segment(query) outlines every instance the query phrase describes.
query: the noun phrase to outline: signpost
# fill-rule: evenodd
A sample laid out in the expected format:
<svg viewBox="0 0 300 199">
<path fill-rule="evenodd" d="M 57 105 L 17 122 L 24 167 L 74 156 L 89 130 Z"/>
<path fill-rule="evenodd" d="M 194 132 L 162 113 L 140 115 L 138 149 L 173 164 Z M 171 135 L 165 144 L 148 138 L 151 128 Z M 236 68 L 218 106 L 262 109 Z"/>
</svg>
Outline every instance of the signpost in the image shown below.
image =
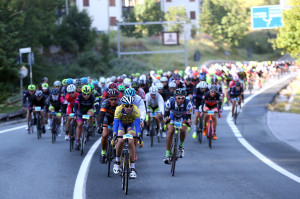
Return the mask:
<svg viewBox="0 0 300 199">
<path fill-rule="evenodd" d="M 30 67 L 30 84 L 32 84 L 32 66 L 34 63 L 34 53 L 31 52 L 31 47 L 26 47 L 28 48 L 20 48 L 19 51 L 19 58 L 18 62 L 21 63 L 22 63 L 22 54 L 24 54 L 28 53 L 28 63 Z"/>
<path fill-rule="evenodd" d="M 280 5 L 274 5 L 270 6 L 267 6 L 251 7 L 251 17 L 252 29 L 272 29 L 280 27 L 282 27 L 282 10 Z"/>
</svg>

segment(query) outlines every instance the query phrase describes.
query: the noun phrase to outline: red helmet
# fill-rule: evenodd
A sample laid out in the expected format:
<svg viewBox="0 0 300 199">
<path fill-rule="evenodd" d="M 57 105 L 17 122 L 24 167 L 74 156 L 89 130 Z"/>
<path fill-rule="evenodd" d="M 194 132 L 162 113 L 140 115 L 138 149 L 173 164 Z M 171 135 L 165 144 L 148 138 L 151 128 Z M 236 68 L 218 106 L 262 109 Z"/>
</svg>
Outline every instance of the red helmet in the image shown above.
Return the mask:
<svg viewBox="0 0 300 199">
<path fill-rule="evenodd" d="M 107 92 L 108 98 L 113 97 L 118 97 L 119 95 L 119 91 L 116 89 L 109 89 Z"/>
<path fill-rule="evenodd" d="M 123 78 L 122 77 L 118 77 L 117 80 L 118 83 L 123 83 Z"/>
<path fill-rule="evenodd" d="M 110 83 L 112 84 L 109 84 L 108 88 L 111 89 L 117 89 L 117 85 L 114 83 Z"/>
</svg>

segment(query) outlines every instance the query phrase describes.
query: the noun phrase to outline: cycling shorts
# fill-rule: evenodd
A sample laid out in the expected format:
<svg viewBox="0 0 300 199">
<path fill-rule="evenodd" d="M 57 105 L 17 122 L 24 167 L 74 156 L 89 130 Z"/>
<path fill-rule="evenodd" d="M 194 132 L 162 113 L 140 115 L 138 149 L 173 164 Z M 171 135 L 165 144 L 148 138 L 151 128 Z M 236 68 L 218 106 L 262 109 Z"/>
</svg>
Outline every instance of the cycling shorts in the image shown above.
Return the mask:
<svg viewBox="0 0 300 199">
<path fill-rule="evenodd" d="M 217 112 L 218 111 L 217 107 L 214 107 L 210 108 L 206 106 L 204 106 L 203 111 L 206 112 L 210 110 L 212 111 L 216 111 Z"/>
<path fill-rule="evenodd" d="M 174 124 L 174 122 L 178 120 L 177 116 L 176 118 L 171 112 L 170 114 L 170 123 Z M 186 115 L 183 115 L 180 119 L 184 124 L 186 121 Z"/>
<path fill-rule="evenodd" d="M 136 135 L 136 131 L 134 122 L 129 124 L 124 124 L 121 122 L 119 122 L 119 124 L 118 131 L 116 135 L 118 136 L 118 134 L 123 133 L 123 134 L 128 133 L 132 134 L 134 136 Z"/>
<path fill-rule="evenodd" d="M 81 112 L 78 108 L 77 115 L 78 115 L 77 118 L 77 122 L 83 122 L 82 115 L 86 115 L 88 112 L 92 111 L 94 114 L 94 110 L 93 109 L 89 109 L 89 110 L 85 112 Z"/>
</svg>

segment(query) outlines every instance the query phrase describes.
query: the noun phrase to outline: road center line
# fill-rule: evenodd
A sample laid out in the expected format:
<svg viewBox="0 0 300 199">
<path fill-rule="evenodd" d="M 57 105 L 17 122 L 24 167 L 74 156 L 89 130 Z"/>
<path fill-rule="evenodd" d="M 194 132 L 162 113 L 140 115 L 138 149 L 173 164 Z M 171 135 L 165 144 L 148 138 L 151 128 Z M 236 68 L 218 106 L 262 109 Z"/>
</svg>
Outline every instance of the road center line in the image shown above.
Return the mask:
<svg viewBox="0 0 300 199">
<path fill-rule="evenodd" d="M 73 199 L 85 199 L 86 197 L 86 183 L 88 175 L 91 162 L 93 155 L 100 144 L 101 142 L 102 137 L 100 137 L 92 146 L 86 155 L 84 159 L 81 164 L 76 180 L 73 195 Z"/>
<path fill-rule="evenodd" d="M 17 130 L 23 128 L 24 128 L 28 125 L 24 125 L 20 126 L 8 129 L 4 130 L 2 130 L 1 129 L 0 134 L 12 131 Z"/>
<path fill-rule="evenodd" d="M 227 116 L 227 122 L 233 132 L 235 136 L 242 145 L 255 156 L 263 162 L 275 170 L 289 178 L 299 183 L 300 183 L 300 177 L 297 176 L 286 170 L 278 165 L 262 154 L 258 151 L 250 144 L 247 141 L 240 133 L 237 127 L 232 120 L 231 115 L 231 111 L 230 111 Z M 260 94 L 266 90 L 288 79 L 291 76 L 286 76 L 286 77 L 262 89 L 255 94 L 252 95 L 248 97 L 245 101 L 243 106 L 259 94 Z"/>
</svg>

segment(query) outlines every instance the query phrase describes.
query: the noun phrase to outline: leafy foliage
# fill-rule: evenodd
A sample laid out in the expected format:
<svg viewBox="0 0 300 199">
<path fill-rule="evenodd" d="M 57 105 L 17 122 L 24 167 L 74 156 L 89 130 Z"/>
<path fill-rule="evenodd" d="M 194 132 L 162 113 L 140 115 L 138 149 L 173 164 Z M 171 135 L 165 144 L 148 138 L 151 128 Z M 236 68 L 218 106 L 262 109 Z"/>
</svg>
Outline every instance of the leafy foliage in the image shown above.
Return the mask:
<svg viewBox="0 0 300 199">
<path fill-rule="evenodd" d="M 237 46 L 239 42 L 244 36 L 248 30 L 249 25 L 247 22 L 247 16 L 250 14 L 239 4 L 238 0 L 204 0 L 202 7 L 202 14 L 200 15 L 199 22 L 201 32 L 206 33 L 213 37 L 216 42 L 225 42 L 232 46 Z"/>
<path fill-rule="evenodd" d="M 293 56 L 298 58 L 299 60 L 300 56 L 300 2 L 296 0 L 292 0 L 290 1 L 294 7 L 284 11 L 283 14 L 283 27 L 279 28 L 279 33 L 276 40 L 277 47 L 282 49 L 287 52 L 288 52 Z"/>
<path fill-rule="evenodd" d="M 168 12 L 165 13 L 165 17 L 166 21 L 186 21 L 186 23 L 190 23 L 190 19 L 187 17 L 186 10 L 184 7 L 184 6 L 176 6 L 172 7 L 169 7 Z M 183 25 L 181 24 L 171 24 L 167 26 L 169 32 L 170 31 L 178 31 L 183 32 Z"/>
</svg>

